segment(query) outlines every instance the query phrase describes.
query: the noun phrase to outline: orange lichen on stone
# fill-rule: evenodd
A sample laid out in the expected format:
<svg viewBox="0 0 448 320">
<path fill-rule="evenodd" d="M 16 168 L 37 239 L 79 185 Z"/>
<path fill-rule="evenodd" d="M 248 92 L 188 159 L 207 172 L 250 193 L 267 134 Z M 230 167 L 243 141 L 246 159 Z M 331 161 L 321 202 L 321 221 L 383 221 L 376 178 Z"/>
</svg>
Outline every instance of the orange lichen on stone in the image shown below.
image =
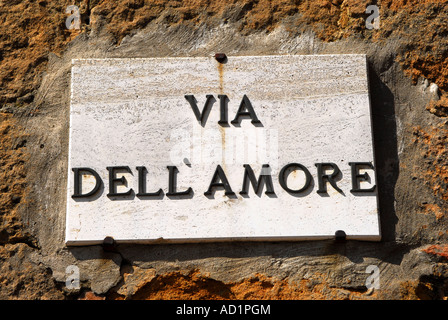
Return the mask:
<svg viewBox="0 0 448 320">
<path fill-rule="evenodd" d="M 444 291 L 437 287 L 433 282 L 427 281 L 419 280 L 421 281 L 413 281 L 408 282 L 402 286 L 403 300 L 446 300 L 446 296 L 443 296 L 443 292 L 439 293 L 438 291 Z"/>
<path fill-rule="evenodd" d="M 418 144 L 421 151 L 422 160 L 425 164 L 425 166 L 419 169 L 420 175 L 424 180 L 426 185 L 431 189 L 435 197 L 442 201 L 448 200 L 448 130 L 445 123 L 437 126 L 426 129 L 419 127 L 414 128 L 413 134 L 414 136 L 414 143 Z M 424 204 L 423 207 L 427 213 L 433 212 L 438 220 L 446 216 L 445 210 L 438 204 Z"/>
<path fill-rule="evenodd" d="M 448 0 L 415 1 L 383 1 L 386 5 L 396 17 L 401 17 L 401 22 L 395 21 L 391 18 L 386 19 L 384 26 L 386 31 L 395 33 L 397 35 L 402 35 L 406 34 L 407 39 L 405 44 L 407 49 L 397 59 L 402 63 L 405 73 L 407 73 L 415 83 L 420 77 L 427 79 L 431 82 L 437 84 L 444 94 L 448 92 L 448 38 L 445 36 L 448 31 L 448 26 L 446 22 L 448 15 Z M 393 23 L 389 26 L 389 20 Z M 392 26 L 396 31 L 391 30 Z"/>
<path fill-rule="evenodd" d="M 66 28 L 65 21 L 68 16 L 65 12 L 66 7 L 73 2 L 67 0 L 61 1 L 23 1 L 5 0 L 0 2 L 0 97 L 0 103 L 14 102 L 16 98 L 26 95 L 36 88 L 40 80 L 39 76 L 44 70 L 48 57 L 48 52 L 58 52 L 80 32 L 80 30 L 70 30 Z"/>
<path fill-rule="evenodd" d="M 105 16 L 108 21 L 108 28 L 116 38 L 118 42 L 133 30 L 144 27 L 154 19 L 159 23 L 171 26 L 179 24 L 197 26 L 202 24 L 215 25 L 231 22 L 236 22 L 240 23 L 239 31 L 244 32 L 251 30 L 262 30 L 271 31 L 286 17 L 293 15 L 300 11 L 299 4 L 303 1 L 289 0 L 263 0 L 259 1 L 247 0 L 233 0 L 229 1 L 209 0 L 191 0 L 175 1 L 153 0 L 149 1 L 139 0 L 135 0 L 119 3 L 105 0 L 93 9 L 92 14 Z"/>
<path fill-rule="evenodd" d="M 105 300 L 106 298 L 102 296 L 96 295 L 95 293 L 91 291 L 88 291 L 84 293 L 78 300 Z"/>
<path fill-rule="evenodd" d="M 439 117 L 447 117 L 448 115 L 448 95 L 443 95 L 440 100 L 431 100 L 427 106 L 426 109 L 430 112 L 434 114 Z"/>
<path fill-rule="evenodd" d="M 258 274 L 240 281 L 226 283 L 213 279 L 206 275 L 202 274 L 197 270 L 182 272 L 179 271 L 148 277 L 146 281 L 142 278 L 133 294 L 125 297 L 121 288 L 124 284 L 116 291 L 108 295 L 108 299 L 153 300 L 225 300 L 229 299 L 244 300 L 306 300 L 345 299 L 370 299 L 376 296 L 376 292 L 369 296 L 360 291 L 355 291 L 332 287 L 328 285 L 323 275 L 317 274 L 311 279 L 303 279 L 296 283 L 285 280 L 277 279 Z"/>
<path fill-rule="evenodd" d="M 11 114 L 0 113 L 0 209 L 0 245 L 7 243 L 25 242 L 29 235 L 25 231 L 21 222 L 17 209 L 20 203 L 24 201 L 26 190 L 26 175 L 24 166 L 28 156 L 24 150 L 26 146 L 26 137 L 23 136 L 22 129 L 17 126 L 15 119 Z"/>
<path fill-rule="evenodd" d="M 438 220 L 444 217 L 445 216 L 445 212 L 444 211 L 439 205 L 435 204 L 423 204 L 424 213 L 427 214 L 433 214 L 436 218 Z"/>
<path fill-rule="evenodd" d="M 448 18 L 448 0 L 382 0 L 377 2 L 380 9 L 381 26 L 374 38 L 379 41 L 389 38 L 394 38 L 401 43 L 402 50 L 398 50 L 396 60 L 402 64 L 404 72 L 416 83 L 419 78 L 427 79 L 430 83 L 435 83 L 441 92 L 442 98 L 439 102 L 431 102 L 427 108 L 437 112 L 441 111 L 443 116 L 446 116 L 445 108 L 447 107 L 448 83 L 448 39 L 446 35 L 448 31 L 448 25 L 446 22 Z"/>
<path fill-rule="evenodd" d="M 120 290 L 116 293 L 108 296 L 109 299 L 115 299 L 119 300 L 124 298 L 136 300 L 181 300 L 218 299 L 231 299 L 232 295 L 228 287 L 221 282 L 209 278 L 201 275 L 197 270 L 193 270 L 185 274 L 178 272 L 172 272 L 161 275 L 148 277 L 147 280 L 142 279 L 135 291 L 131 296 L 126 297 L 119 294 Z"/>
<path fill-rule="evenodd" d="M 400 282 L 399 291 L 400 299 L 403 300 L 419 300 L 419 298 L 416 291 L 419 284 L 419 282 L 417 281 L 405 281 L 401 283 Z"/>
<path fill-rule="evenodd" d="M 431 245 L 424 249 L 422 249 L 422 251 L 428 254 L 435 255 L 443 258 L 448 260 L 448 245 L 444 244 L 446 245 Z"/>
<path fill-rule="evenodd" d="M 237 25 L 238 31 L 244 34 L 254 31 L 270 32 L 287 20 L 285 28 L 293 34 L 299 34 L 309 27 L 321 41 L 333 41 L 354 36 L 381 42 L 393 38 L 398 38 L 402 48 L 397 53 L 397 60 L 402 63 L 405 72 L 415 81 L 422 76 L 440 87 L 443 93 L 448 92 L 448 40 L 445 35 L 448 30 L 446 22 L 448 18 L 448 0 L 407 1 L 403 0 L 384 0 L 377 3 L 379 10 L 381 24 L 379 30 L 370 30 L 366 28 L 366 20 L 369 15 L 365 10 L 372 1 L 346 0 L 237 0 L 225 1 L 213 0 L 185 0 L 181 1 L 145 0 L 134 0 L 123 2 L 101 1 L 92 11 L 92 21 L 96 20 L 95 16 L 102 15 L 108 22 L 108 29 L 120 43 L 123 38 L 134 30 L 143 28 L 153 21 L 159 24 L 171 26 L 185 25 L 198 26 L 202 25 L 217 26 L 231 22 Z"/>
<path fill-rule="evenodd" d="M 365 20 L 364 18 L 366 9 L 370 2 L 369 0 L 359 1 L 346 1 L 348 0 L 342 2 L 341 6 L 341 10 L 340 17 L 338 21 L 338 26 L 345 29 L 349 27 L 361 27 L 365 25 Z"/>
<path fill-rule="evenodd" d="M 11 103 L 36 89 L 47 61 L 49 52 L 61 52 L 70 41 L 96 24 L 101 16 L 106 23 L 106 27 L 119 43 L 126 35 L 130 35 L 135 30 L 142 29 L 152 22 L 161 26 L 189 26 L 196 27 L 205 25 L 215 27 L 232 22 L 239 33 L 246 34 L 254 31 L 270 32 L 282 24 L 294 35 L 300 34 L 307 28 L 312 29 L 321 41 L 332 41 L 353 36 L 363 39 L 378 41 L 386 41 L 390 38 L 400 39 L 401 49 L 397 53 L 397 59 L 403 64 L 404 70 L 415 80 L 422 76 L 437 84 L 443 93 L 448 91 L 448 41 L 447 36 L 448 0 L 384 0 L 376 2 L 380 10 L 381 26 L 379 30 L 368 30 L 365 25 L 365 19 L 370 15 L 365 12 L 371 1 L 359 0 L 189 0 L 172 1 L 158 0 L 136 0 L 116 1 L 84 0 L 74 3 L 80 7 L 80 13 L 88 16 L 89 24 L 82 23 L 82 30 L 70 30 L 64 25 L 69 15 L 64 10 L 74 2 L 66 0 L 51 1 L 45 0 L 35 1 L 27 0 L 23 1 L 5 0 L 0 3 L 0 58 L 2 62 L 0 70 L 1 103 Z"/>
</svg>

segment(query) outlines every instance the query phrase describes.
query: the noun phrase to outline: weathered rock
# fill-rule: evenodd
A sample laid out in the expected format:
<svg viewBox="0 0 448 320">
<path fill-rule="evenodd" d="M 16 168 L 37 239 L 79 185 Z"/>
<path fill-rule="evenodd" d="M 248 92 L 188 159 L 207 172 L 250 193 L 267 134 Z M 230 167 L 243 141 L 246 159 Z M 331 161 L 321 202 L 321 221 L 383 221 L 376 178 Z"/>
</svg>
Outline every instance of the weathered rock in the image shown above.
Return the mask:
<svg viewBox="0 0 448 320">
<path fill-rule="evenodd" d="M 446 21 L 448 17 L 447 1 L 409 1 L 391 0 L 377 1 L 382 16 L 379 30 L 365 28 L 365 3 L 352 1 L 199 1 L 100 1 L 85 1 L 82 11 L 85 18 L 82 30 L 65 30 L 66 9 L 70 1 L 2 1 L 0 12 L 7 17 L 1 28 L 0 53 L 1 110 L 0 119 L 0 219 L 0 295 L 2 299 L 59 299 L 91 296 L 88 290 L 101 297 L 135 299 L 183 298 L 292 299 L 442 299 L 447 297 L 445 246 L 448 241 L 447 224 L 446 104 L 448 85 Z M 330 53 L 366 53 L 368 60 L 382 237 L 381 243 L 358 242 L 334 243 L 330 241 L 279 243 L 252 243 L 248 242 L 144 246 L 118 245 L 115 252 L 104 251 L 101 246 L 67 249 L 64 244 L 71 58 L 84 58 L 209 56 L 217 52 L 224 52 L 228 55 L 317 54 Z M 66 267 L 75 264 L 80 270 L 80 290 L 65 289 Z M 366 290 L 367 268 L 370 264 L 379 267 L 380 289 Z M 428 79 L 428 86 L 422 91 L 422 79 Z"/>
</svg>

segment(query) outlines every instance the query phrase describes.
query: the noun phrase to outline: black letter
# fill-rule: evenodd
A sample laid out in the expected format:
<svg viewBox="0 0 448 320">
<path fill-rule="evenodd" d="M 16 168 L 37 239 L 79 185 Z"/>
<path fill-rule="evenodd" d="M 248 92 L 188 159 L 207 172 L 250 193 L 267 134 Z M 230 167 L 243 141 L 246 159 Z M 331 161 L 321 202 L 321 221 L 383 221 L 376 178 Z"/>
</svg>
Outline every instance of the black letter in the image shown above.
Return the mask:
<svg viewBox="0 0 448 320">
<path fill-rule="evenodd" d="M 203 126 L 205 126 L 205 123 L 207 119 L 209 113 L 214 102 L 216 101 L 213 95 L 206 95 L 207 99 L 203 109 L 202 114 L 199 110 L 197 106 L 197 101 L 194 96 L 195 95 L 185 95 L 186 100 L 189 102 L 192 108 L 196 118 L 199 123 Z"/>
<path fill-rule="evenodd" d="M 359 174 L 358 170 L 358 166 L 366 166 L 370 168 L 370 169 L 374 169 L 373 165 L 369 162 L 348 162 L 351 167 L 352 184 L 352 188 L 351 192 L 373 192 L 375 189 L 376 185 L 375 185 L 369 189 L 361 189 L 359 183 L 359 181 L 367 181 L 369 180 L 369 176 L 367 172 L 363 174 Z"/>
<path fill-rule="evenodd" d="M 218 95 L 218 97 L 220 100 L 220 121 L 219 119 L 218 123 L 223 126 L 228 126 L 227 106 L 227 103 L 229 100 L 227 96 L 228 95 Z"/>
<path fill-rule="evenodd" d="M 311 182 L 312 178 L 311 174 L 308 169 L 304 166 L 298 163 L 290 163 L 283 167 L 279 174 L 279 182 L 283 189 L 289 193 L 296 194 L 300 193 L 306 190 L 309 186 Z M 295 167 L 299 168 L 305 173 L 305 177 L 306 179 L 304 185 L 301 189 L 297 190 L 293 190 L 288 187 L 286 183 L 285 174 L 290 167 Z"/>
<path fill-rule="evenodd" d="M 220 165 L 218 165 L 216 169 L 208 189 L 203 195 L 210 196 L 212 195 L 212 189 L 216 187 L 223 187 L 225 190 L 225 195 L 230 196 L 234 196 L 235 194 L 232 190 L 224 172 Z"/>
<path fill-rule="evenodd" d="M 272 178 L 270 174 L 264 174 L 266 170 L 270 170 L 268 164 L 264 164 L 262 167 L 262 171 L 257 181 L 253 171 L 250 165 L 244 163 L 245 170 L 244 174 L 242 190 L 240 193 L 242 195 L 248 195 L 249 180 L 252 185 L 256 194 L 260 195 L 262 191 L 263 181 L 266 185 L 266 189 L 265 194 L 269 195 L 270 194 L 275 194 L 273 187 Z"/>
<path fill-rule="evenodd" d="M 244 95 L 236 115 L 234 120 L 231 121 L 232 124 L 240 124 L 240 117 L 249 117 L 253 120 L 250 121 L 254 124 L 261 124 L 261 121 L 259 121 L 252 106 L 250 101 L 246 95 Z"/>
<path fill-rule="evenodd" d="M 178 170 L 176 166 L 166 166 L 169 170 L 169 184 L 167 196 L 183 196 L 188 195 L 192 192 L 192 188 L 190 186 L 186 191 L 178 192 L 176 191 L 177 187 L 177 176 Z"/>
<path fill-rule="evenodd" d="M 332 163 L 318 163 L 314 164 L 316 165 L 318 173 L 318 182 L 319 188 L 316 193 L 327 193 L 327 187 L 325 183 L 324 184 L 324 179 L 325 179 L 330 183 L 332 187 L 338 191 L 338 192 L 343 193 L 343 191 L 337 186 L 335 181 L 333 179 L 337 177 L 337 176 L 340 172 L 340 170 L 336 164 Z M 329 175 L 324 174 L 323 166 L 324 167 L 328 166 L 333 168 L 333 174 Z"/>
<path fill-rule="evenodd" d="M 116 192 L 116 187 L 115 182 L 119 182 L 124 185 L 126 184 L 126 180 L 124 176 L 119 177 L 121 178 L 116 178 L 115 175 L 115 170 L 124 170 L 130 173 L 132 173 L 129 167 L 127 166 L 116 166 L 112 167 L 106 167 L 109 172 L 109 192 L 107 195 L 108 197 L 121 196 L 128 196 L 132 194 L 133 190 L 129 189 L 127 192 L 119 193 Z"/>
<path fill-rule="evenodd" d="M 74 173 L 74 193 L 71 198 L 76 198 L 89 197 L 93 195 L 98 192 L 102 184 L 102 181 L 100 177 L 96 171 L 92 169 L 84 167 L 80 168 L 71 168 Z M 86 194 L 82 194 L 82 192 L 80 182 L 80 174 L 79 174 L 81 171 L 88 172 L 95 177 L 96 182 L 95 186 L 91 191 Z"/>
<path fill-rule="evenodd" d="M 163 190 L 160 188 L 157 192 L 151 193 L 146 193 L 146 183 L 145 176 L 147 171 L 145 167 L 144 166 L 140 166 L 135 168 L 138 170 L 138 177 L 139 191 L 137 195 L 138 197 L 151 196 L 159 196 L 162 194 Z"/>
</svg>

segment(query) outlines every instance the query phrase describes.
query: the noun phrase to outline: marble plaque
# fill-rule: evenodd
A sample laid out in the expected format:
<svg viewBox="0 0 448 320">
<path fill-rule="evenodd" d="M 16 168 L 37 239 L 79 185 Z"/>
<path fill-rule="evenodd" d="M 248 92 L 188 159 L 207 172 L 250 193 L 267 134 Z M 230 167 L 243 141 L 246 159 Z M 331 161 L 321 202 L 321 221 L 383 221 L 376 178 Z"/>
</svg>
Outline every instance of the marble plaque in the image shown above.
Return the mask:
<svg viewBox="0 0 448 320">
<path fill-rule="evenodd" d="M 363 54 L 340 55 L 230 56 L 220 63 L 213 57 L 118 59 L 73 59 L 71 77 L 70 134 L 67 190 L 66 245 L 88 245 L 101 243 L 105 237 L 112 237 L 118 242 L 141 243 L 249 240 L 259 241 L 312 240 L 333 238 L 338 230 L 344 231 L 348 239 L 379 241 L 380 233 L 366 58 Z"/>
</svg>

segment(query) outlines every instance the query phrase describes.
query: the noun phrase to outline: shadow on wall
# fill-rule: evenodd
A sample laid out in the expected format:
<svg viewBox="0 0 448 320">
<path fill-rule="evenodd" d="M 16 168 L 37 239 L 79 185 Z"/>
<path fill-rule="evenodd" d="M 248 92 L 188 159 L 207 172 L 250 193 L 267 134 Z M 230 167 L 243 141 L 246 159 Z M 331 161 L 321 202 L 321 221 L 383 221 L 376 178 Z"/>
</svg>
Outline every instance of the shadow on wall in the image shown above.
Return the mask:
<svg viewBox="0 0 448 320">
<path fill-rule="evenodd" d="M 399 163 L 397 147 L 397 134 L 396 127 L 394 98 L 393 94 L 379 76 L 370 62 L 368 67 L 372 120 L 372 125 L 377 182 L 378 204 L 380 215 L 381 233 L 383 242 L 395 241 L 395 230 L 398 219 L 395 213 L 394 198 L 395 185 L 398 178 L 399 170 Z"/>
</svg>

